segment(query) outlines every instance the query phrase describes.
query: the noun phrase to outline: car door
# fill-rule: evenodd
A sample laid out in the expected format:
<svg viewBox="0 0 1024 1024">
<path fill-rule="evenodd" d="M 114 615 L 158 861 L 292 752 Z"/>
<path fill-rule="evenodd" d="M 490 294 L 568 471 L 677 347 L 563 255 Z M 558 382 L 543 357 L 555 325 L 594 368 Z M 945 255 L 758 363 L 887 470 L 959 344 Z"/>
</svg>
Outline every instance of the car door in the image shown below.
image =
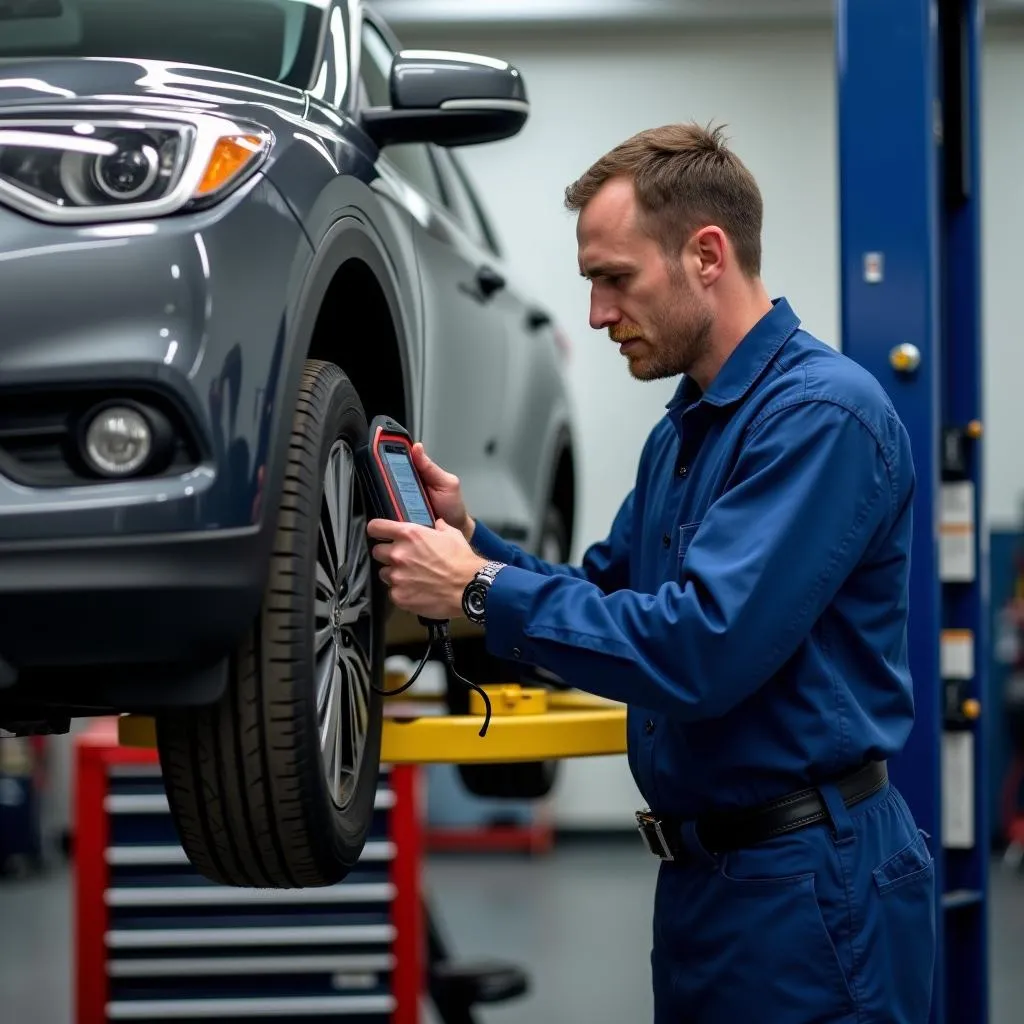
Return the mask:
<svg viewBox="0 0 1024 1024">
<path fill-rule="evenodd" d="M 377 161 L 378 173 L 387 178 L 411 214 L 421 284 L 424 331 L 424 351 L 421 404 L 423 413 L 421 437 L 433 459 L 460 476 L 468 506 L 486 523 L 500 523 L 509 498 L 507 483 L 497 469 L 494 456 L 504 413 L 503 373 L 505 368 L 506 341 L 501 314 L 495 310 L 495 299 L 504 284 L 485 252 L 475 244 L 452 215 L 432 145 L 403 144 L 386 147 Z M 389 71 L 396 51 L 370 17 L 361 26 L 361 84 L 370 105 L 389 105 Z"/>
<path fill-rule="evenodd" d="M 557 371 L 544 330 L 551 327 L 550 317 L 529 302 L 514 280 L 476 190 L 457 153 L 443 148 L 436 156 L 451 211 L 487 263 L 506 281 L 503 287 L 492 296 L 491 305 L 496 322 L 500 320 L 502 341 L 502 418 L 492 443 L 492 472 L 501 476 L 500 489 L 504 495 L 502 532 L 513 539 L 526 542 L 531 531 L 539 525 L 547 495 L 538 492 L 537 478 L 550 467 L 542 466 L 550 418 L 557 405 Z M 546 479 L 541 487 L 550 486 Z"/>
</svg>

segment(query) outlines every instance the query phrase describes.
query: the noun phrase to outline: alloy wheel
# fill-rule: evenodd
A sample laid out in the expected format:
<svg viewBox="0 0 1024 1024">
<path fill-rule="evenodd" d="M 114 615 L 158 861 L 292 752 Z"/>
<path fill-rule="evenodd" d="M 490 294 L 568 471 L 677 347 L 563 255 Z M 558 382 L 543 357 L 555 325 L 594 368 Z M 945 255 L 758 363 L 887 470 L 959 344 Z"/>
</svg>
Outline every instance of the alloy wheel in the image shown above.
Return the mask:
<svg viewBox="0 0 1024 1024">
<path fill-rule="evenodd" d="M 336 806 L 344 807 L 350 799 L 359 773 L 370 716 L 372 667 L 370 658 L 373 636 L 371 561 L 362 501 L 352 449 L 340 439 L 332 447 L 327 460 L 320 513 L 316 564 L 314 648 L 317 716 L 322 760 L 329 792 Z"/>
</svg>

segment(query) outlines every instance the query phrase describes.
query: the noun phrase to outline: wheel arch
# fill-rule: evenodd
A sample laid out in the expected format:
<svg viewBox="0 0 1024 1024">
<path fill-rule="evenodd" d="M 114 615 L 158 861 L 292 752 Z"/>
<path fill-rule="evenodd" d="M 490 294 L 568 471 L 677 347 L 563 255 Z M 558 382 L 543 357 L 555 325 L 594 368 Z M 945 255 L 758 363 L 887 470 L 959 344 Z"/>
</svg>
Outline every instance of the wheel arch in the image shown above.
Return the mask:
<svg viewBox="0 0 1024 1024">
<path fill-rule="evenodd" d="M 354 208 L 335 221 L 293 285 L 289 307 L 292 326 L 284 346 L 282 375 L 278 378 L 278 400 L 268 461 L 268 478 L 266 483 L 264 532 L 269 541 L 276 529 L 276 509 L 283 482 L 288 434 L 306 360 L 315 357 L 336 363 L 350 376 L 366 406 L 368 416 L 384 410 L 413 429 L 418 411 L 414 390 L 415 364 L 411 341 L 415 328 L 403 300 L 397 272 L 382 242 L 361 214 Z M 381 343 L 361 344 L 356 330 L 360 324 L 385 325 L 386 337 Z M 357 296 L 356 287 L 366 288 L 369 298 L 359 306 L 342 301 Z M 355 324 L 350 336 L 344 335 L 346 318 Z"/>
<path fill-rule="evenodd" d="M 534 542 L 539 542 L 545 515 L 552 505 L 561 513 L 567 532 L 570 551 L 576 532 L 576 520 L 578 512 L 580 467 L 571 419 L 565 405 L 560 403 L 552 412 L 532 483 L 533 503 L 536 515 L 530 531 Z"/>
<path fill-rule="evenodd" d="M 368 224 L 356 216 L 345 216 L 328 231 L 307 277 L 308 285 L 301 306 L 299 337 L 294 347 L 299 368 L 307 357 L 333 361 L 347 373 L 364 403 L 369 417 L 383 412 L 411 427 L 417 412 L 413 389 L 412 354 L 409 343 L 410 327 L 400 297 L 400 288 L 390 260 Z"/>
<path fill-rule="evenodd" d="M 360 397 L 369 419 L 378 414 L 385 414 L 404 424 L 408 422 L 411 404 L 407 383 L 409 379 L 400 339 L 401 323 L 375 269 L 363 257 L 353 255 L 345 259 L 337 269 L 321 301 L 320 309 L 307 350 L 307 358 L 320 359 L 335 363 L 347 374 Z M 354 342 L 348 343 L 339 334 L 348 329 L 352 330 Z"/>
<path fill-rule="evenodd" d="M 571 553 L 574 544 L 579 488 L 579 475 L 572 433 L 568 425 L 563 424 L 558 431 L 554 446 L 553 467 L 550 488 L 550 500 L 562 515 L 567 531 L 567 543 Z"/>
</svg>

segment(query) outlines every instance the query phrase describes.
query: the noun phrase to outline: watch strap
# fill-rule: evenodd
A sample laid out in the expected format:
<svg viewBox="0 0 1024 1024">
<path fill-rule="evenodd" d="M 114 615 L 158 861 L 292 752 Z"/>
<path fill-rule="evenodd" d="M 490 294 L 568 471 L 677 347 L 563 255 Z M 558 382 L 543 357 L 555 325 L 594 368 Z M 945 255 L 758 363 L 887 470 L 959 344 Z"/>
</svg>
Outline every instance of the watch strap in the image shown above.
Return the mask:
<svg viewBox="0 0 1024 1024">
<path fill-rule="evenodd" d="M 479 580 L 485 580 L 488 584 L 492 583 L 500 570 L 504 568 L 506 564 L 498 561 L 488 561 L 478 572 L 475 578 Z"/>
</svg>

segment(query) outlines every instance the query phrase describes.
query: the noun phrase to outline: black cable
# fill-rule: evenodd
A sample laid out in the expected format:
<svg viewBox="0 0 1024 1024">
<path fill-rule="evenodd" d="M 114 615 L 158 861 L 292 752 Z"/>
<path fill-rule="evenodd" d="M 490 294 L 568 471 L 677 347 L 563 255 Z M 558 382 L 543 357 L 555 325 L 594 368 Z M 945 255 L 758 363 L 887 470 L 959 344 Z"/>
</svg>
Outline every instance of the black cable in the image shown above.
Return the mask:
<svg viewBox="0 0 1024 1024">
<path fill-rule="evenodd" d="M 430 629 L 431 643 L 440 642 L 446 660 L 453 675 L 468 687 L 480 694 L 485 706 L 485 716 L 483 725 L 479 733 L 479 737 L 485 737 L 491 717 L 491 703 L 487 694 L 483 688 L 459 674 L 454 665 L 454 654 L 452 641 L 449 631 L 449 623 L 445 621 L 431 624 Z"/>
<path fill-rule="evenodd" d="M 417 668 L 408 680 L 394 690 L 381 689 L 371 684 L 371 688 L 377 693 L 387 697 L 400 695 L 413 686 L 427 663 L 436 643 L 440 644 L 446 661 L 453 675 L 465 685 L 480 694 L 485 706 L 484 722 L 479 732 L 479 737 L 485 737 L 488 729 L 492 711 L 490 699 L 483 688 L 462 676 L 455 668 L 453 644 L 450 634 L 448 621 L 438 620 L 426 620 L 421 618 L 421 622 L 428 628 L 429 638 L 428 646 Z"/>
<path fill-rule="evenodd" d="M 388 690 L 377 687 L 371 683 L 371 688 L 377 693 L 387 697 L 399 695 L 408 690 L 416 681 L 427 663 L 433 648 L 433 637 L 413 675 L 407 681 L 397 688 L 393 690 Z"/>
</svg>

